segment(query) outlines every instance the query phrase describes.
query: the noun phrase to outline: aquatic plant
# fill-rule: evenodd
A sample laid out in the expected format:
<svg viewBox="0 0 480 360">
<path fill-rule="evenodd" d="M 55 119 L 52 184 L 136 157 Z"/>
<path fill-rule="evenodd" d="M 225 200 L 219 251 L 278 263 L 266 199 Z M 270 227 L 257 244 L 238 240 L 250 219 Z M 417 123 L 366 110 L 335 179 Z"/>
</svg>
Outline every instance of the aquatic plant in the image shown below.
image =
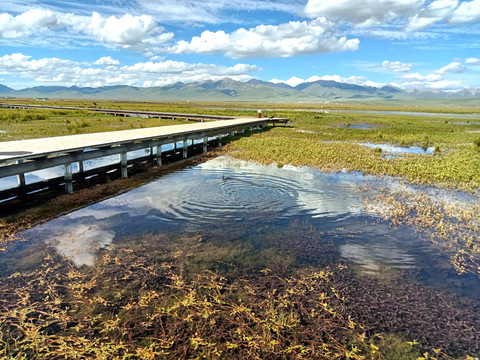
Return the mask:
<svg viewBox="0 0 480 360">
<path fill-rule="evenodd" d="M 327 269 L 308 273 L 295 278 L 280 278 L 264 268 L 262 276 L 250 279 L 228 279 L 209 271 L 199 274 L 190 280 L 182 276 L 175 267 L 167 263 L 151 261 L 146 253 L 124 249 L 105 253 L 94 269 L 78 269 L 56 255 L 48 254 L 38 269 L 28 273 L 16 273 L 0 280 L 0 293 L 2 297 L 0 317 L 0 356 L 14 358 L 146 358 L 252 358 L 280 357 L 293 358 L 334 358 L 364 359 L 367 354 L 370 359 L 381 359 L 378 346 L 367 338 L 362 327 L 350 318 L 341 316 L 328 304 L 331 298 L 341 299 L 329 282 L 331 271 Z"/>
<path fill-rule="evenodd" d="M 452 264 L 460 274 L 467 272 L 480 276 L 480 202 L 463 203 L 451 201 L 438 200 L 424 192 L 414 192 L 403 189 L 379 188 L 368 186 L 366 205 L 371 212 L 378 212 L 397 226 L 406 224 L 414 228 L 443 251 L 449 255 Z"/>
</svg>

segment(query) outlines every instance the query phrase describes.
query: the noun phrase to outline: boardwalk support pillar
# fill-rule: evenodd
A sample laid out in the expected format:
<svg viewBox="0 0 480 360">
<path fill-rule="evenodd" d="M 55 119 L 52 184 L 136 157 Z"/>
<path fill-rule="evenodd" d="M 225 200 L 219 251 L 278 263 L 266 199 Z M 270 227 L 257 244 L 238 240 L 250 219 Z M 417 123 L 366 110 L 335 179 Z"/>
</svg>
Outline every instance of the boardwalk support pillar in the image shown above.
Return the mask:
<svg viewBox="0 0 480 360">
<path fill-rule="evenodd" d="M 156 150 L 156 162 L 158 167 L 162 166 L 162 157 L 161 159 L 162 151 L 162 145 L 157 145 Z"/>
<path fill-rule="evenodd" d="M 184 139 L 183 142 L 183 159 L 187 159 L 188 155 L 188 144 L 186 139 Z"/>
<path fill-rule="evenodd" d="M 120 155 L 121 174 L 122 179 L 123 178 L 127 178 L 128 176 L 128 169 L 127 167 L 128 163 L 127 158 L 127 152 L 122 152 Z"/>
<path fill-rule="evenodd" d="M 73 177 L 72 164 L 70 163 L 64 165 L 64 174 L 65 186 L 65 190 L 67 194 L 72 194 L 73 192 Z"/>
<path fill-rule="evenodd" d="M 26 184 L 25 177 L 24 173 L 20 173 L 17 175 L 18 185 L 20 187 L 24 187 Z M 18 161 L 16 161 L 16 164 L 20 164 L 24 162 L 21 160 Z"/>
<path fill-rule="evenodd" d="M 203 152 L 207 152 L 208 150 L 208 137 L 204 137 L 203 140 Z"/>
</svg>

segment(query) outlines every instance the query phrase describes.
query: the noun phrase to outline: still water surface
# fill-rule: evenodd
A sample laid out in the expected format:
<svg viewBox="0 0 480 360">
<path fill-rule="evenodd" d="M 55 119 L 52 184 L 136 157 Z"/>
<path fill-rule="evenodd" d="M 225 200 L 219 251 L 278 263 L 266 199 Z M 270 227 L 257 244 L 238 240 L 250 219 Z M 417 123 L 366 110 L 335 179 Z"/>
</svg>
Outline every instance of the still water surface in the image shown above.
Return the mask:
<svg viewBox="0 0 480 360">
<path fill-rule="evenodd" d="M 358 185 L 379 180 L 356 173 L 343 172 L 328 174 L 309 168 L 266 166 L 235 160 L 228 157 L 220 157 L 197 166 L 172 173 L 132 191 L 73 212 L 26 231 L 24 235 L 29 241 L 23 244 L 50 244 L 61 254 L 72 259 L 77 266 L 93 266 L 99 250 L 137 239 L 151 239 L 150 234 L 183 232 L 202 235 L 206 240 L 216 237 L 229 241 L 251 242 L 260 249 L 273 239 L 297 257 L 295 266 L 301 267 L 340 263 L 346 264 L 369 276 L 382 276 L 386 273 L 408 271 L 430 286 L 447 288 L 463 295 L 479 298 L 480 282 L 476 277 L 456 274 L 445 255 L 409 227 L 394 227 L 384 220 L 381 213 L 375 214 L 366 210 L 364 195 Z M 444 201 L 468 201 L 468 197 L 460 193 L 430 190 L 431 196 L 439 196 Z M 395 180 L 382 180 L 383 185 L 394 186 Z M 306 249 L 303 253 L 295 253 L 294 246 Z M 411 191 L 420 191 L 413 186 Z"/>
</svg>

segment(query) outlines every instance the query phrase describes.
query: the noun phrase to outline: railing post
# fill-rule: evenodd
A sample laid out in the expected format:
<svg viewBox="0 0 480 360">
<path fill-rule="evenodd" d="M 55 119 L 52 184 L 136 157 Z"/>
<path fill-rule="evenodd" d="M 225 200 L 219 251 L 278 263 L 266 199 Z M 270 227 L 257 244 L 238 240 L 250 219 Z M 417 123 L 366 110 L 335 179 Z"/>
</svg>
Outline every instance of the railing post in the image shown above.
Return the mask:
<svg viewBox="0 0 480 360">
<path fill-rule="evenodd" d="M 203 139 L 203 152 L 207 152 L 208 150 L 208 137 L 205 136 Z"/>
</svg>

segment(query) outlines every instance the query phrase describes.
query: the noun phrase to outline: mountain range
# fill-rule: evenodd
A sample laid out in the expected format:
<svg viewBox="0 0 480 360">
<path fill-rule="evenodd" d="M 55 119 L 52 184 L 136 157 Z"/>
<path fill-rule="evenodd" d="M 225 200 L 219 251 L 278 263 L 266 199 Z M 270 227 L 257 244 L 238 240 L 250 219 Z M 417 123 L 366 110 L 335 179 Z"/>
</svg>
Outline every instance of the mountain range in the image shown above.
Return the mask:
<svg viewBox="0 0 480 360">
<path fill-rule="evenodd" d="M 31 98 L 45 97 L 49 98 L 68 99 L 126 100 L 163 101 L 206 101 L 261 102 L 284 102 L 288 103 L 303 102 L 307 103 L 328 102 L 390 101 L 411 101 L 417 99 L 438 99 L 451 98 L 472 99 L 480 97 L 480 89 L 468 89 L 452 92 L 448 92 L 436 90 L 416 90 L 408 91 L 388 85 L 381 87 L 366 86 L 323 80 L 302 83 L 296 86 L 291 86 L 284 83 L 274 83 L 253 79 L 246 82 L 237 81 L 227 78 L 216 81 L 205 81 L 185 84 L 180 82 L 171 85 L 152 87 L 136 87 L 125 85 L 94 87 L 38 86 L 19 90 L 15 90 L 0 84 L 0 97 Z"/>
</svg>

